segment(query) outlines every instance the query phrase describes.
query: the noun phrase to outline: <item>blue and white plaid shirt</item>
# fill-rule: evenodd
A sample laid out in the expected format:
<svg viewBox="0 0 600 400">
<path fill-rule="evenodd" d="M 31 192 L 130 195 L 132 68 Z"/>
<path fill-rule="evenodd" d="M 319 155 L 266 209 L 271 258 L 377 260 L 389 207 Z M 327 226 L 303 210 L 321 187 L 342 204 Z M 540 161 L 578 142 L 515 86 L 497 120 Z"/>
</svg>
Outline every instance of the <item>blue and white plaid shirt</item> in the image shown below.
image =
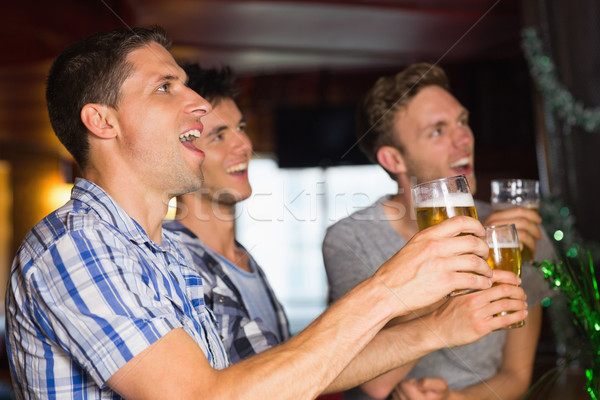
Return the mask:
<svg viewBox="0 0 600 400">
<path fill-rule="evenodd" d="M 193 267 L 190 255 L 180 245 L 173 233 L 163 231 L 162 246 L 152 242 L 142 228 L 99 187 L 89 181 L 78 179 L 69 202 L 36 225 L 25 239 L 13 263 L 6 302 L 8 351 L 14 386 L 18 398 L 69 399 L 73 398 L 110 399 L 120 397 L 105 385 L 106 380 L 135 356 L 175 328 L 182 328 L 196 341 L 213 367 L 219 369 L 228 366 L 227 356 L 214 325 L 214 318 L 204 303 L 202 280 Z"/>
</svg>

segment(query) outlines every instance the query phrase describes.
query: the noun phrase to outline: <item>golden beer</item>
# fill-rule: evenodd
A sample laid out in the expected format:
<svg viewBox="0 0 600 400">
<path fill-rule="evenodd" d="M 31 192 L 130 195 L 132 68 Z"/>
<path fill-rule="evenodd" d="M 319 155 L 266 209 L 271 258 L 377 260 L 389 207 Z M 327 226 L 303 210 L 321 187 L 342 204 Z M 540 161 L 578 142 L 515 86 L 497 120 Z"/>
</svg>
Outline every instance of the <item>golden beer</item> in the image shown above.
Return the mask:
<svg viewBox="0 0 600 400">
<path fill-rule="evenodd" d="M 516 233 L 516 229 L 513 224 L 510 228 L 506 228 L 507 232 L 506 234 L 499 233 L 490 235 L 488 231 L 486 235 L 488 239 L 489 250 L 487 262 L 490 268 L 512 272 L 521 277 L 521 253 L 519 249 L 519 245 Z M 524 320 L 510 325 L 506 328 L 516 328 L 524 326 Z M 506 227 L 497 227 L 485 228 L 488 229 L 502 229 Z M 499 315 L 505 315 L 511 311 L 502 313 Z M 512 235 L 515 238 L 511 239 Z"/>
<path fill-rule="evenodd" d="M 436 199 L 428 200 L 416 205 L 416 217 L 418 226 L 420 230 L 437 224 L 445 220 L 455 216 L 469 216 L 477 219 L 477 214 L 471 194 L 466 195 L 458 193 L 449 196 L 443 199 Z"/>
<path fill-rule="evenodd" d="M 421 230 L 439 223 L 454 216 L 467 216 L 477 218 L 477 213 L 474 206 L 466 207 L 462 207 L 417 207 L 416 212 L 417 223 L 420 230 Z"/>
<path fill-rule="evenodd" d="M 521 257 L 518 245 L 509 244 L 507 245 L 498 245 L 502 247 L 494 247 L 490 246 L 489 253 L 487 261 L 491 269 L 495 269 L 514 272 L 519 277 L 521 273 Z"/>
</svg>

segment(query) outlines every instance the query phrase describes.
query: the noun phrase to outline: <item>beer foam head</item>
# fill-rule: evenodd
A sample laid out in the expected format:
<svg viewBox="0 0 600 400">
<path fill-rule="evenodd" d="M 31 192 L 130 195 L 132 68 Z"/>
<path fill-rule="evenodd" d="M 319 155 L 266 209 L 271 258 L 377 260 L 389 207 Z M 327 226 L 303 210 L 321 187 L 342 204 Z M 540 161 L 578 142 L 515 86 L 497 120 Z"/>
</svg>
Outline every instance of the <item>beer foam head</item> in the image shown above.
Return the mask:
<svg viewBox="0 0 600 400">
<path fill-rule="evenodd" d="M 421 208 L 442 207 L 474 207 L 474 201 L 472 195 L 468 193 L 444 193 L 444 197 L 433 198 L 422 201 L 417 204 L 417 207 Z"/>
<path fill-rule="evenodd" d="M 498 199 L 492 199 L 492 207 L 496 210 L 503 210 L 518 206 L 525 208 L 532 209 L 539 209 L 539 201 L 531 200 L 523 200 L 519 198 L 517 199 L 510 199 L 505 201 L 501 201 Z"/>
</svg>

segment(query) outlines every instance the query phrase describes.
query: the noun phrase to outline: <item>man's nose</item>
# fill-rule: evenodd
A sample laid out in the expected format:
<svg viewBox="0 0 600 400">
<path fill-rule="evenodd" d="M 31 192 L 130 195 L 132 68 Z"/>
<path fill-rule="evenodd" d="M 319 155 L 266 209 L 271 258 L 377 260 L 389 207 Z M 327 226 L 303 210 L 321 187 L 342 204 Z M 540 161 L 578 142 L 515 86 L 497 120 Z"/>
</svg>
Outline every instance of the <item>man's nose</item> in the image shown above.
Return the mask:
<svg viewBox="0 0 600 400">
<path fill-rule="evenodd" d="M 212 107 L 209 102 L 193 90 L 186 87 L 189 93 L 189 97 L 188 104 L 186 107 L 186 111 L 189 113 L 197 114 L 200 116 L 205 115 L 212 111 Z"/>
<path fill-rule="evenodd" d="M 233 146 L 236 151 L 241 152 L 247 153 L 251 153 L 252 149 L 252 144 L 249 138 L 245 132 L 236 131 L 233 142 Z"/>
<path fill-rule="evenodd" d="M 462 146 L 469 143 L 473 141 L 473 136 L 472 132 L 468 126 L 459 125 L 454 128 L 453 136 L 452 136 L 454 144 L 458 147 Z"/>
</svg>

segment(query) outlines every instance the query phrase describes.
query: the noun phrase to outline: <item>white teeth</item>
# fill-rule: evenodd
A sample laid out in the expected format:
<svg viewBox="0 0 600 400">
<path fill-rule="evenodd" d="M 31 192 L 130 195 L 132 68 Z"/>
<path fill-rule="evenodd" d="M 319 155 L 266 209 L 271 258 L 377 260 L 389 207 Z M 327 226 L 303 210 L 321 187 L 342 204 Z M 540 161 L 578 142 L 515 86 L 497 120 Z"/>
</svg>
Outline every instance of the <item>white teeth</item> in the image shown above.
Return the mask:
<svg viewBox="0 0 600 400">
<path fill-rule="evenodd" d="M 226 172 L 227 173 L 232 173 L 246 170 L 248 166 L 248 163 L 241 163 L 227 169 Z"/>
<path fill-rule="evenodd" d="M 455 168 L 468 165 L 470 161 L 468 156 L 463 158 L 456 161 L 450 165 L 451 168 Z"/>
<path fill-rule="evenodd" d="M 191 130 L 184 133 L 179 136 L 179 139 L 181 142 L 192 141 L 198 138 L 200 138 L 201 134 L 202 133 L 198 130 Z"/>
</svg>

